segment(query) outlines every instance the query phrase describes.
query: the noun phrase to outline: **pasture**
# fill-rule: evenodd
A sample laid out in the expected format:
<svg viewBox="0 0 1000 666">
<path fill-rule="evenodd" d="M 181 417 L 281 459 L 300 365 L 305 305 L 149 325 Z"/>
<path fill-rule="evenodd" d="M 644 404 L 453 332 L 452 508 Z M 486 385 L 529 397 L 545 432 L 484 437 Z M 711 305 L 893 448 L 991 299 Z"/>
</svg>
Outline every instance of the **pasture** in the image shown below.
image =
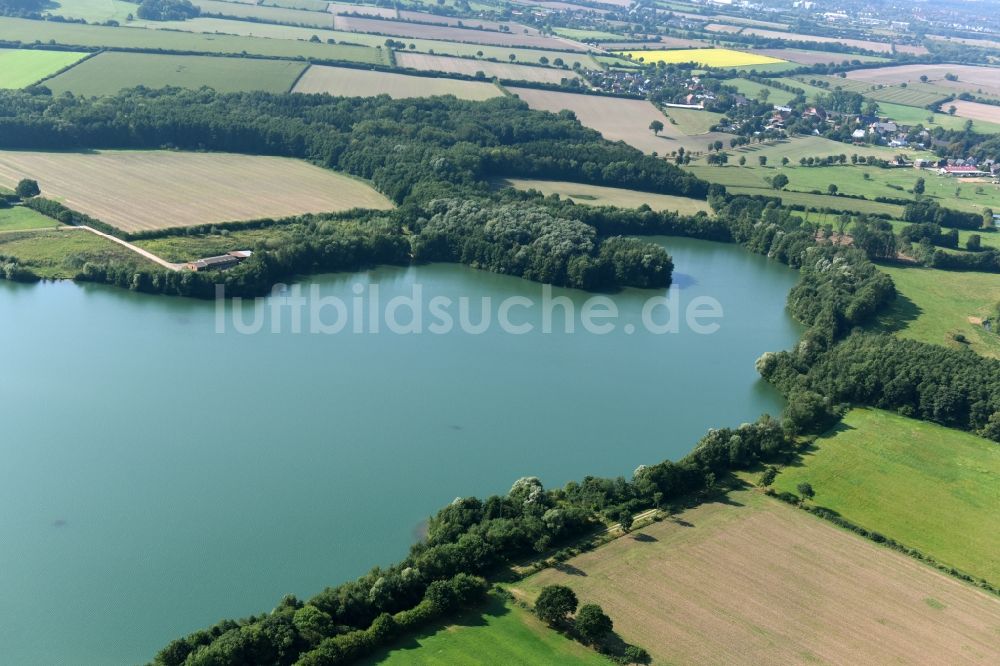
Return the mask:
<svg viewBox="0 0 1000 666">
<path fill-rule="evenodd" d="M 729 68 L 745 66 L 784 63 L 781 59 L 754 53 L 720 48 L 710 48 L 706 49 L 680 49 L 625 51 L 619 54 L 649 63 L 679 63 L 694 62 L 703 67 L 720 68 Z"/>
<path fill-rule="evenodd" d="M 471 59 L 400 51 L 395 55 L 397 66 L 425 71 L 435 71 L 475 76 L 479 71 L 489 78 L 496 77 L 503 80 L 540 82 L 559 84 L 564 79 L 578 78 L 577 74 L 571 70 Z"/>
<path fill-rule="evenodd" d="M 193 0 L 193 4 L 200 8 L 202 15 L 218 15 L 252 19 L 268 23 L 282 23 L 321 28 L 334 28 L 334 15 L 324 11 L 311 11 L 282 7 L 273 7 L 214 0 Z"/>
<path fill-rule="evenodd" d="M 0 207 L 0 232 L 18 231 L 49 228 L 61 226 L 59 222 L 24 206 L 19 205 L 10 207 Z"/>
<path fill-rule="evenodd" d="M 60 51 L 49 51 L 33 49 L 0 49 L 0 89 L 12 89 L 21 88 L 34 84 L 83 58 L 87 53 Z"/>
<path fill-rule="evenodd" d="M 877 322 L 879 328 L 891 331 L 902 337 L 954 348 L 967 348 L 984 356 L 1000 359 L 1000 335 L 995 325 L 994 332 L 988 331 L 978 321 L 990 317 L 997 319 L 997 306 L 1000 301 L 1000 275 L 988 273 L 943 271 L 914 266 L 910 267 L 883 265 L 881 269 L 892 277 L 900 296 Z M 963 335 L 967 341 L 962 343 L 955 340 L 957 334 Z"/>
<path fill-rule="evenodd" d="M 197 19 L 179 22 L 159 22 L 154 29 L 79 24 L 0 17 L 0 40 L 30 42 L 37 40 L 72 46 L 98 47 L 102 46 L 133 49 L 157 49 L 209 54 L 214 53 L 239 55 L 243 53 L 276 57 L 304 57 L 375 64 L 388 64 L 387 56 L 381 50 L 363 46 L 306 42 L 317 31 L 299 28 L 292 30 L 306 30 L 307 34 L 302 40 L 272 39 L 231 34 L 213 34 L 218 24 L 237 24 L 248 32 L 258 34 L 270 26 L 244 21 L 217 21 L 213 19 Z M 196 31 L 200 26 L 206 32 L 182 32 L 184 28 Z M 176 26 L 192 23 L 181 28 Z"/>
<path fill-rule="evenodd" d="M 725 85 L 730 85 L 734 87 L 745 96 L 751 99 L 758 99 L 763 91 L 767 90 L 767 101 L 776 105 L 783 105 L 787 104 L 795 97 L 794 93 L 783 90 L 745 79 L 741 78 L 735 78 L 724 81 Z"/>
<path fill-rule="evenodd" d="M 600 604 L 610 616 L 623 640 L 644 646 L 659 664 L 951 663 L 959 653 L 966 664 L 994 664 L 1000 657 L 996 636 L 1000 630 L 1000 600 L 942 574 L 913 559 L 877 545 L 756 491 L 730 492 L 726 501 L 701 505 L 532 576 L 514 586 L 517 596 L 532 601 L 546 584 L 569 585 L 581 599 Z"/>
<path fill-rule="evenodd" d="M 555 666 L 569 663 L 598 666 L 606 666 L 609 662 L 599 654 L 549 628 L 531 613 L 495 595 L 490 595 L 488 603 L 482 607 L 465 612 L 447 625 L 438 624 L 413 636 L 408 636 L 397 644 L 381 650 L 358 663 L 367 665 L 382 664 L 386 666 L 446 666 L 454 664 L 525 664 Z"/>
<path fill-rule="evenodd" d="M 948 92 L 936 87 L 923 84 L 908 84 L 906 88 L 897 86 L 877 88 L 866 93 L 865 96 L 880 102 L 887 102 L 895 104 L 919 107 L 925 107 L 939 102 L 949 96 Z"/>
<path fill-rule="evenodd" d="M 880 113 L 887 116 L 900 123 L 913 125 L 920 124 L 929 129 L 939 126 L 945 129 L 961 131 L 968 119 L 909 106 L 880 102 L 879 105 Z M 995 133 L 1000 132 L 1000 123 L 988 122 L 981 120 L 973 120 L 973 129 L 980 133 Z"/>
<path fill-rule="evenodd" d="M 848 520 L 934 557 L 940 562 L 995 583 L 1000 582 L 1000 530 L 994 529 L 1000 522 L 1000 448 L 996 443 L 961 431 L 875 409 L 854 409 L 829 433 L 822 437 L 793 465 L 783 468 L 773 484 L 775 490 L 797 494 L 796 485 L 808 481 L 816 493 L 811 503 L 834 510 Z"/>
<path fill-rule="evenodd" d="M 327 93 L 337 96 L 375 96 L 385 94 L 395 98 L 425 97 L 439 95 L 450 95 L 469 100 L 483 100 L 502 95 L 501 90 L 491 83 L 410 75 L 314 65 L 299 79 L 293 91 L 297 93 Z"/>
<path fill-rule="evenodd" d="M 711 215 L 713 212 L 707 201 L 676 196 L 644 192 L 626 189 L 569 182 L 531 179 L 506 178 L 499 182 L 500 185 L 507 185 L 520 190 L 535 190 L 546 196 L 556 194 L 565 199 L 571 199 L 578 204 L 598 206 L 615 206 L 623 208 L 637 208 L 645 204 L 657 211 L 671 211 L 687 215 L 692 215 L 698 212 L 705 212 Z"/>
<path fill-rule="evenodd" d="M 620 40 L 626 38 L 622 35 L 605 31 L 584 29 L 564 28 L 558 27 L 553 30 L 558 35 L 571 39 L 584 42 L 606 42 Z"/>
<path fill-rule="evenodd" d="M 358 208 L 389 209 L 393 204 L 364 182 L 290 158 L 211 153 L 190 153 L 166 151 L 108 151 L 81 153 L 2 151 L 0 155 L 0 183 L 10 185 L 25 177 L 35 178 L 39 182 L 43 195 L 128 232 L 272 217 L 276 218 L 311 212 L 328 212 Z"/>
<path fill-rule="evenodd" d="M 80 228 L 63 227 L 28 231 L 0 233 L 0 255 L 13 256 L 21 264 L 43 279 L 73 279 L 86 262 L 127 265 L 150 270 L 159 270 L 160 267 L 119 244 Z"/>
<path fill-rule="evenodd" d="M 336 2 L 331 2 L 327 4 L 327 11 L 336 14 L 354 14 L 380 17 L 390 19 L 398 18 L 398 12 L 395 8 L 379 7 L 371 5 L 365 5 Z"/>
<path fill-rule="evenodd" d="M 69 19 L 82 19 L 90 23 L 100 23 L 110 20 L 116 20 L 121 23 L 125 23 L 129 14 L 136 14 L 136 5 L 122 0 L 54 0 L 47 5 L 44 13 L 48 15 L 59 16 Z"/>
<path fill-rule="evenodd" d="M 718 124 L 722 118 L 723 114 L 703 110 L 667 107 L 663 111 L 666 116 L 673 121 L 684 134 L 692 136 L 708 133 L 712 127 Z"/>
<path fill-rule="evenodd" d="M 691 136 L 687 135 L 648 101 L 510 87 L 507 89 L 523 100 L 533 109 L 554 112 L 566 109 L 573 111 L 581 124 L 596 130 L 611 141 L 623 141 L 647 153 L 668 154 L 682 146 L 687 150 L 705 150 L 708 144 L 717 138 L 729 140 L 730 135 L 714 133 Z M 654 119 L 663 123 L 664 129 L 657 137 L 648 127 Z"/>
<path fill-rule="evenodd" d="M 308 64 L 293 61 L 204 56 L 180 56 L 106 51 L 45 82 L 55 95 L 67 92 L 85 96 L 112 95 L 122 89 L 142 85 L 151 88 L 173 86 L 195 89 L 207 86 L 221 92 L 235 92 L 255 90 L 278 93 L 287 92 Z"/>
</svg>

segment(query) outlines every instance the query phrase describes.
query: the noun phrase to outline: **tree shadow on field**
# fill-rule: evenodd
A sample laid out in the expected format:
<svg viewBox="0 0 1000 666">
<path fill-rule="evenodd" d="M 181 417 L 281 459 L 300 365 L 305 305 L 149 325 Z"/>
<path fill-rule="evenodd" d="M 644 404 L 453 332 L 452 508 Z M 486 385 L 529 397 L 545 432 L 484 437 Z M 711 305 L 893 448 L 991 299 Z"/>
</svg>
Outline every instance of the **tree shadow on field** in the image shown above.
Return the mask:
<svg viewBox="0 0 1000 666">
<path fill-rule="evenodd" d="M 454 616 L 428 624 L 419 630 L 408 633 L 389 645 L 378 650 L 366 658 L 356 662 L 360 664 L 371 665 L 380 663 L 388 658 L 393 653 L 422 648 L 420 641 L 440 632 L 455 628 L 476 627 L 487 626 L 489 617 L 500 617 L 508 614 L 512 611 L 506 604 L 505 600 L 497 594 L 491 593 L 482 605 Z M 405 653 L 397 656 L 405 657 Z"/>
<path fill-rule="evenodd" d="M 658 542 L 657 538 L 649 534 L 643 533 L 634 533 L 631 538 L 635 541 L 643 543 L 647 543 Z"/>
<path fill-rule="evenodd" d="M 892 333 L 904 330 L 923 313 L 923 309 L 902 293 L 898 293 L 890 308 L 876 317 L 873 322 L 866 328 Z"/>
<path fill-rule="evenodd" d="M 588 575 L 585 571 L 573 565 L 566 562 L 559 562 L 553 565 L 554 569 L 562 573 L 569 575 L 584 577 Z"/>
<path fill-rule="evenodd" d="M 816 454 L 819 449 L 819 443 L 825 440 L 831 439 L 839 434 L 851 431 L 856 429 L 840 420 L 831 428 L 821 435 L 815 440 L 807 443 L 798 448 L 795 452 L 788 454 L 786 458 L 782 461 L 783 467 L 803 467 L 806 463 L 808 458 Z"/>
</svg>

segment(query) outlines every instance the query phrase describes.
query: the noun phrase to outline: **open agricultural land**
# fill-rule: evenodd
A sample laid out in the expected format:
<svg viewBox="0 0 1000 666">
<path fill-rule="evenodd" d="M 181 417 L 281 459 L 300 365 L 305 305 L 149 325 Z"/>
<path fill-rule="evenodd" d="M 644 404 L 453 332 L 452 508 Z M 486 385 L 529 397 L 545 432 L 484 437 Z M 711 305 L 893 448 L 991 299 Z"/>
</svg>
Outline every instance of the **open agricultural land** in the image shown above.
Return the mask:
<svg viewBox="0 0 1000 666">
<path fill-rule="evenodd" d="M 573 112 L 582 124 L 598 131 L 606 138 L 613 141 L 621 140 L 648 153 L 656 152 L 662 156 L 683 146 L 687 150 L 704 150 L 708 143 L 722 136 L 715 133 L 696 135 L 687 135 L 649 101 L 513 87 L 508 87 L 510 91 L 526 102 L 531 108 L 555 113 L 565 109 Z M 651 122 L 659 120 L 665 128 L 656 136 L 649 128 Z"/>
<path fill-rule="evenodd" d="M 834 43 L 865 50 L 889 53 L 894 49 L 898 52 L 919 55 L 928 53 L 926 47 L 902 44 L 892 44 L 885 42 L 845 38 L 838 38 L 808 35 L 800 33 L 782 32 L 752 27 L 743 29 L 742 34 L 787 41 L 802 42 Z"/>
<path fill-rule="evenodd" d="M 487 78 L 495 77 L 503 80 L 536 82 L 558 84 L 565 80 L 578 79 L 579 75 L 575 71 L 510 63 L 488 61 L 477 59 L 452 57 L 419 53 L 399 52 L 395 57 L 398 66 L 412 69 L 477 76 L 481 72 Z"/>
<path fill-rule="evenodd" d="M 532 34 L 484 30 L 398 21 L 389 21 L 370 18 L 341 16 L 337 18 L 336 28 L 341 31 L 379 34 L 396 37 L 426 39 L 512 47 L 537 48 L 584 51 L 584 46 L 569 39 Z"/>
<path fill-rule="evenodd" d="M 535 190 L 546 196 L 557 194 L 561 197 L 570 199 L 579 204 L 599 206 L 615 206 L 623 208 L 637 208 L 645 204 L 656 211 L 671 211 L 686 215 L 691 215 L 701 212 L 711 214 L 712 210 L 706 201 L 682 197 L 570 182 L 509 178 L 501 180 L 498 184 L 507 185 L 522 190 Z"/>
<path fill-rule="evenodd" d="M 243 155 L 154 151 L 105 151 L 93 153 L 74 153 L 3 151 L 0 155 L 0 184 L 12 185 L 22 178 L 36 179 L 45 195 L 58 200 L 67 206 L 127 232 L 189 226 L 218 222 L 288 216 L 310 212 L 329 212 L 354 208 L 387 209 L 392 205 L 386 198 L 361 181 L 293 159 Z M 175 195 L 180 191 L 187 193 L 182 199 Z"/>
<path fill-rule="evenodd" d="M 979 89 L 992 94 L 1000 94 L 1000 68 L 955 64 L 922 64 L 920 65 L 901 65 L 878 68 L 853 70 L 846 73 L 846 78 L 850 80 L 886 84 L 920 82 L 922 76 L 934 84 L 958 91 L 968 89 L 975 91 Z M 958 77 L 954 80 L 948 80 L 947 75 Z"/>
<path fill-rule="evenodd" d="M 810 65 L 832 63 L 840 64 L 846 61 L 855 62 L 884 62 L 888 60 L 882 57 L 832 52 L 797 49 L 753 49 L 752 53 L 759 55 L 796 63 L 804 65 Z"/>
<path fill-rule="evenodd" d="M 607 660 L 595 652 L 550 629 L 532 613 L 492 594 L 487 604 L 464 614 L 445 626 L 437 627 L 384 649 L 360 663 L 391 666 L 473 664 L 525 664 L 557 666 L 568 663 L 599 666 L 606 666 Z"/>
<path fill-rule="evenodd" d="M 704 504 L 570 560 L 563 565 L 543 571 L 513 586 L 519 597 L 533 601 L 544 585 L 568 585 L 581 599 L 600 604 L 613 619 L 615 629 L 626 642 L 646 646 L 656 663 L 947 663 L 960 653 L 965 664 L 993 664 L 1000 656 L 996 637 L 1000 627 L 1000 600 L 903 555 L 881 547 L 797 509 L 753 491 L 730 493 L 726 502 Z"/>
<path fill-rule="evenodd" d="M 734 50 L 717 48 L 709 49 L 682 49 L 638 51 L 627 51 L 620 54 L 627 57 L 652 63 L 679 63 L 694 62 L 704 67 L 724 68 L 774 64 L 785 62 L 781 59 L 769 56 Z"/>
<path fill-rule="evenodd" d="M 159 55 L 153 54 L 117 52 L 101 53 L 49 80 L 44 83 L 56 94 L 71 92 L 77 95 L 111 95 L 122 89 L 143 85 L 150 88 L 173 86 L 197 89 L 206 86 L 221 92 L 234 92 L 256 90 L 278 93 L 288 92 L 308 65 L 297 61 L 237 58 L 231 57 Z"/>
<path fill-rule="evenodd" d="M 60 226 L 60 223 L 29 208 L 22 206 L 0 206 L 0 232 L 18 231 L 49 228 Z"/>
<path fill-rule="evenodd" d="M 87 54 L 85 53 L 61 51 L 49 51 L 37 49 L 0 49 L 0 89 L 9 89 L 22 88 L 38 82 L 43 79 L 77 62 Z"/>
<path fill-rule="evenodd" d="M 503 95 L 500 89 L 491 83 L 422 76 L 410 76 L 401 74 L 360 70 L 314 65 L 297 81 L 293 92 L 304 93 L 326 93 L 342 96 L 371 96 L 386 94 L 394 98 L 420 97 L 438 95 L 454 95 L 462 99 L 483 100 Z"/>
<path fill-rule="evenodd" d="M 882 266 L 881 269 L 891 276 L 901 297 L 896 300 L 878 322 L 881 327 L 904 337 L 958 349 L 967 348 L 988 357 L 1000 358 L 1000 338 L 993 323 L 993 331 L 987 330 L 982 324 L 983 320 L 997 321 L 1000 317 L 1000 275 L 976 272 L 952 272 L 919 267 Z"/>
<path fill-rule="evenodd" d="M 79 228 L 69 227 L 50 228 L 0 233 L 0 255 L 16 257 L 19 264 L 43 279 L 73 279 L 87 262 L 100 263 L 113 263 L 129 267 L 134 270 L 150 270 L 158 267 L 127 248 L 108 239 Z"/>
<path fill-rule="evenodd" d="M 796 463 L 782 469 L 773 484 L 776 491 L 796 493 L 798 484 L 808 482 L 816 494 L 811 503 L 836 511 L 842 517 L 869 530 L 875 531 L 928 555 L 939 562 L 995 583 L 1000 580 L 1000 531 L 993 528 L 1000 523 L 1000 450 L 995 443 L 968 433 L 874 409 L 855 409 L 831 432 L 818 439 Z"/>
<path fill-rule="evenodd" d="M 994 123 L 1000 123 L 1000 106 L 993 105 L 961 100 L 954 100 L 943 105 L 943 107 L 955 107 L 954 115 L 962 118 L 966 118 L 981 121 L 986 121 Z"/>
</svg>

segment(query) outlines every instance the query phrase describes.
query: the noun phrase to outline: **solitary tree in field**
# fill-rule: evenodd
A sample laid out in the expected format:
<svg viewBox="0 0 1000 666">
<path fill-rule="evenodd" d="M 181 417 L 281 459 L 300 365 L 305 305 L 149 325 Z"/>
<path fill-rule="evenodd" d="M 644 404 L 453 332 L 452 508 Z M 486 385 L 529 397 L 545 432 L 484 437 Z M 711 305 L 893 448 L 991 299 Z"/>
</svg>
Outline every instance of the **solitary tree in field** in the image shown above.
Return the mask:
<svg viewBox="0 0 1000 666">
<path fill-rule="evenodd" d="M 983 221 L 982 225 L 983 229 L 992 230 L 995 228 L 994 212 L 992 208 L 985 208 L 983 211 Z"/>
<path fill-rule="evenodd" d="M 797 485 L 797 490 L 800 496 L 804 499 L 811 499 L 815 496 L 815 492 L 810 483 L 806 482 L 802 482 Z"/>
<path fill-rule="evenodd" d="M 761 155 L 762 156 L 758 156 L 758 160 L 759 164 L 761 167 L 765 167 L 767 163 L 767 156 Z"/>
<path fill-rule="evenodd" d="M 539 59 L 540 64 L 545 65 L 549 64 L 549 59 L 545 56 L 541 56 Z"/>
<path fill-rule="evenodd" d="M 23 179 L 18 182 L 15 190 L 17 195 L 22 198 L 28 198 L 36 196 L 40 194 L 40 189 L 36 180 L 30 179 Z"/>
<path fill-rule="evenodd" d="M 600 641 L 612 631 L 613 625 L 611 618 L 607 616 L 598 604 L 585 604 L 580 609 L 575 618 L 574 627 L 583 641 L 592 645 Z"/>
<path fill-rule="evenodd" d="M 746 157 L 741 155 L 738 161 L 740 166 L 745 166 L 746 162 Z"/>
<path fill-rule="evenodd" d="M 777 190 L 782 190 L 790 182 L 787 176 L 783 174 L 776 174 L 771 181 L 772 187 Z"/>
<path fill-rule="evenodd" d="M 577 609 L 578 600 L 575 594 L 570 588 L 560 585 L 551 585 L 544 587 L 535 603 L 535 612 L 537 616 L 551 625 L 555 625 L 565 621 L 567 617 Z"/>
<path fill-rule="evenodd" d="M 664 126 L 662 122 L 658 120 L 653 120 L 649 125 L 649 129 L 653 131 L 654 135 L 658 135 L 664 128 Z"/>
<path fill-rule="evenodd" d="M 832 183 L 828 185 L 828 193 L 831 195 L 836 195 L 839 189 L 837 185 Z"/>
<path fill-rule="evenodd" d="M 512 63 L 513 62 L 516 60 L 516 54 L 513 54 L 513 53 L 509 55 L 509 59 Z"/>
<path fill-rule="evenodd" d="M 925 190 L 925 179 L 922 177 L 918 177 L 914 185 L 913 190 L 914 194 L 920 195 L 924 194 Z"/>
<path fill-rule="evenodd" d="M 953 105 L 950 105 L 948 109 L 948 114 L 954 116 L 957 111 L 957 107 Z"/>
<path fill-rule="evenodd" d="M 783 156 L 785 157 L 782 157 L 781 162 L 782 166 L 786 166 L 788 165 L 790 160 L 787 156 Z"/>
</svg>

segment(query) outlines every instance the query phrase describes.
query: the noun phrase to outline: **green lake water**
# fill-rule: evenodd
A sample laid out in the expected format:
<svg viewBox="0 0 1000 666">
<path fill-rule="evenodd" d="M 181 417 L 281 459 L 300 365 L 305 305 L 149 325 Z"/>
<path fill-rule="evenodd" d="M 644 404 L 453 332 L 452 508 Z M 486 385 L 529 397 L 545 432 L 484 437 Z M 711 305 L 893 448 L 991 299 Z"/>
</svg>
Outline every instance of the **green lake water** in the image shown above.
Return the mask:
<svg viewBox="0 0 1000 666">
<path fill-rule="evenodd" d="M 781 398 L 754 373 L 754 360 L 765 351 L 789 348 L 801 332 L 783 309 L 796 272 L 734 246 L 673 238 L 661 239 L 676 261 L 674 290 L 682 308 L 699 295 L 716 298 L 725 312 L 716 334 L 649 334 L 639 325 L 641 308 L 657 292 L 629 290 L 611 296 L 622 314 L 613 333 L 565 333 L 557 314 L 554 333 L 505 334 L 495 326 L 483 334 L 397 335 L 388 332 L 327 335 L 281 333 L 216 333 L 216 304 L 64 282 L 25 286 L 0 282 L 0 536 L 0 662 L 15 664 L 119 664 L 145 662 L 170 639 L 219 620 L 269 610 L 286 592 L 305 596 L 403 556 L 428 515 L 457 496 L 504 493 L 519 476 L 536 475 L 549 487 L 588 475 L 629 475 L 638 465 L 683 456 L 709 427 L 738 424 L 781 409 Z M 541 285 L 452 265 L 427 265 L 311 278 L 324 294 L 351 299 L 354 284 L 378 283 L 383 302 L 421 283 L 424 297 L 541 297 Z M 540 323 L 537 308 L 511 310 L 514 321 Z M 577 291 L 554 290 L 580 306 L 592 295 Z"/>
</svg>

